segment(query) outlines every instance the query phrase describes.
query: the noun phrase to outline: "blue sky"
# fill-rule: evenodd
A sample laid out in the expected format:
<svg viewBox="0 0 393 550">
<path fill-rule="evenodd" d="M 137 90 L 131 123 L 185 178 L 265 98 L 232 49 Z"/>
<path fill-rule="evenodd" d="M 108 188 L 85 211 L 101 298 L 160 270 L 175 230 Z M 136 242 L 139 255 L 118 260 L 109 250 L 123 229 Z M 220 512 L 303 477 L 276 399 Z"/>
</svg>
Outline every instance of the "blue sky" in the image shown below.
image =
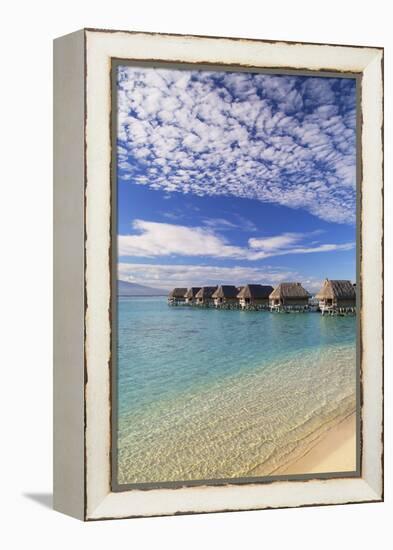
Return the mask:
<svg viewBox="0 0 393 550">
<path fill-rule="evenodd" d="M 281 281 L 302 281 L 311 292 L 317 289 L 324 277 L 355 280 L 356 202 L 356 80 L 347 78 L 338 78 L 159 69 L 121 66 L 118 70 L 118 241 L 120 279 L 162 288 L 207 284 L 260 282 L 274 285 Z"/>
</svg>

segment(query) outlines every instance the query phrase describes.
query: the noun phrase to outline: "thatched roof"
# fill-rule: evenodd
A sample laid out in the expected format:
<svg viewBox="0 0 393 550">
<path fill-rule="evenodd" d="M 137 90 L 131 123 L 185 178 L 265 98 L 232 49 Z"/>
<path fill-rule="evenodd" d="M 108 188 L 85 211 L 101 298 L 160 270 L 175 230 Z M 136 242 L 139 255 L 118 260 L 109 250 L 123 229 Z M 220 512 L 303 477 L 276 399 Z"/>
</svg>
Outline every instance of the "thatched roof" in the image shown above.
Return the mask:
<svg viewBox="0 0 393 550">
<path fill-rule="evenodd" d="M 218 286 L 213 286 L 215 287 L 203 287 L 197 292 L 196 297 L 197 298 L 201 298 L 206 299 L 211 298 L 214 292 L 216 291 L 217 287 Z"/>
<path fill-rule="evenodd" d="M 356 292 L 355 288 L 349 280 L 332 280 L 326 279 L 323 284 L 322 288 L 320 290 L 316 295 L 316 298 L 321 299 L 319 300 L 328 299 L 356 300 Z"/>
<path fill-rule="evenodd" d="M 279 284 L 273 291 L 270 295 L 270 299 L 276 299 L 307 298 L 311 295 L 302 287 L 301 283 L 297 282 L 291 282 L 289 283 L 285 282 Z"/>
<path fill-rule="evenodd" d="M 184 298 L 187 291 L 187 288 L 174 288 L 169 294 L 169 298 Z"/>
<path fill-rule="evenodd" d="M 217 290 L 213 293 L 212 297 L 215 298 L 236 298 L 239 291 L 238 290 L 236 286 L 232 285 L 222 285 L 217 288 Z"/>
<path fill-rule="evenodd" d="M 195 298 L 197 293 L 198 293 L 201 288 L 202 287 L 192 287 L 188 289 L 185 295 L 185 297 L 189 299 L 191 298 Z"/>
<path fill-rule="evenodd" d="M 264 299 L 269 298 L 269 296 L 273 290 L 273 287 L 268 285 L 267 286 L 258 284 L 249 284 L 243 287 L 242 287 L 240 291 L 237 296 L 239 298 L 260 299 Z"/>
</svg>

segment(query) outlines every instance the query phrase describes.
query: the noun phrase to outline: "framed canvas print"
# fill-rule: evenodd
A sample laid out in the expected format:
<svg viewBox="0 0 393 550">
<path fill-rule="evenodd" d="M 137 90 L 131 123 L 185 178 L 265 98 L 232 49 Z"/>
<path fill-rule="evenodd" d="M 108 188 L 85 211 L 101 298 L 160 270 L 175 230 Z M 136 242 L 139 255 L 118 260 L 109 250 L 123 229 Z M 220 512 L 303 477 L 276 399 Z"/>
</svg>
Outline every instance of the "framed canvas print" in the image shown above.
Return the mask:
<svg viewBox="0 0 393 550">
<path fill-rule="evenodd" d="M 55 40 L 54 53 L 55 313 L 54 350 L 54 506 L 59 511 L 86 520 L 382 501 L 383 495 L 383 52 L 382 48 L 279 42 L 85 29 Z"/>
</svg>

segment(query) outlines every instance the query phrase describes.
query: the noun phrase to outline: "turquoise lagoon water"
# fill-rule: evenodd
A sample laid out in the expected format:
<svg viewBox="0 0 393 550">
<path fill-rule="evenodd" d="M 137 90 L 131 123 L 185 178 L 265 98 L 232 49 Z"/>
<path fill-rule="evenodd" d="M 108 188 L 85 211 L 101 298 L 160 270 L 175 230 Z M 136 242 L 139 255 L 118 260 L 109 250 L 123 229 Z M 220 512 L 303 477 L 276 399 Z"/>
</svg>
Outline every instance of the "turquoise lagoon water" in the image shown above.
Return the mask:
<svg viewBox="0 0 393 550">
<path fill-rule="evenodd" d="M 274 474 L 299 456 L 331 427 L 354 411 L 356 402 L 356 319 L 352 317 L 327 317 L 317 313 L 297 314 L 232 311 L 168 306 L 165 298 L 157 297 L 119 298 L 118 309 L 118 478 L 119 484 L 260 476 Z"/>
</svg>

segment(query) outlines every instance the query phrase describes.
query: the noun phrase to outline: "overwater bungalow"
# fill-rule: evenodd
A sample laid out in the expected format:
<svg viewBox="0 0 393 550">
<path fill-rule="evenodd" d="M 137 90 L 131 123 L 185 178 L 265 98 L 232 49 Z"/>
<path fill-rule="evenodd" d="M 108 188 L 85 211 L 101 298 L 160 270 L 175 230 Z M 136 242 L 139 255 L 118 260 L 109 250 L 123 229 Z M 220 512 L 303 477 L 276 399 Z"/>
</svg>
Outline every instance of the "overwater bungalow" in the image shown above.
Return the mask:
<svg viewBox="0 0 393 550">
<path fill-rule="evenodd" d="M 322 313 L 340 314 L 341 313 L 355 313 L 356 309 L 356 287 L 348 280 L 332 280 L 326 279 L 324 282 L 322 287 L 315 297 L 319 300 L 319 307 Z"/>
<path fill-rule="evenodd" d="M 315 312 L 320 311 L 319 304 L 319 300 L 314 296 L 310 296 L 308 302 L 308 307 L 309 311 Z"/>
<path fill-rule="evenodd" d="M 177 305 L 184 304 L 186 299 L 185 297 L 186 291 L 187 293 L 187 288 L 175 288 L 169 293 L 168 298 L 168 304 L 173 305 Z"/>
<path fill-rule="evenodd" d="M 273 287 L 268 285 L 254 284 L 248 284 L 241 288 L 241 289 L 237 296 L 239 304 L 242 309 L 264 309 L 268 308 L 269 304 L 269 297 L 272 291 L 273 291 Z"/>
<path fill-rule="evenodd" d="M 220 285 L 215 291 L 212 296 L 214 303 L 215 307 L 219 308 L 228 309 L 234 308 L 238 306 L 238 302 L 237 297 L 239 291 L 237 287 L 233 285 Z"/>
<path fill-rule="evenodd" d="M 279 284 L 270 295 L 269 299 L 270 309 L 273 311 L 306 311 L 308 308 L 309 294 L 302 286 L 299 282 L 285 282 Z"/>
<path fill-rule="evenodd" d="M 217 286 L 212 287 L 208 286 L 209 287 L 203 287 L 197 292 L 196 297 L 196 305 L 201 306 L 209 307 L 214 306 L 214 302 L 213 295 L 216 290 L 217 290 Z"/>
<path fill-rule="evenodd" d="M 185 298 L 186 304 L 193 305 L 196 303 L 196 294 L 200 291 L 201 287 L 192 287 L 188 289 L 185 295 Z"/>
</svg>

